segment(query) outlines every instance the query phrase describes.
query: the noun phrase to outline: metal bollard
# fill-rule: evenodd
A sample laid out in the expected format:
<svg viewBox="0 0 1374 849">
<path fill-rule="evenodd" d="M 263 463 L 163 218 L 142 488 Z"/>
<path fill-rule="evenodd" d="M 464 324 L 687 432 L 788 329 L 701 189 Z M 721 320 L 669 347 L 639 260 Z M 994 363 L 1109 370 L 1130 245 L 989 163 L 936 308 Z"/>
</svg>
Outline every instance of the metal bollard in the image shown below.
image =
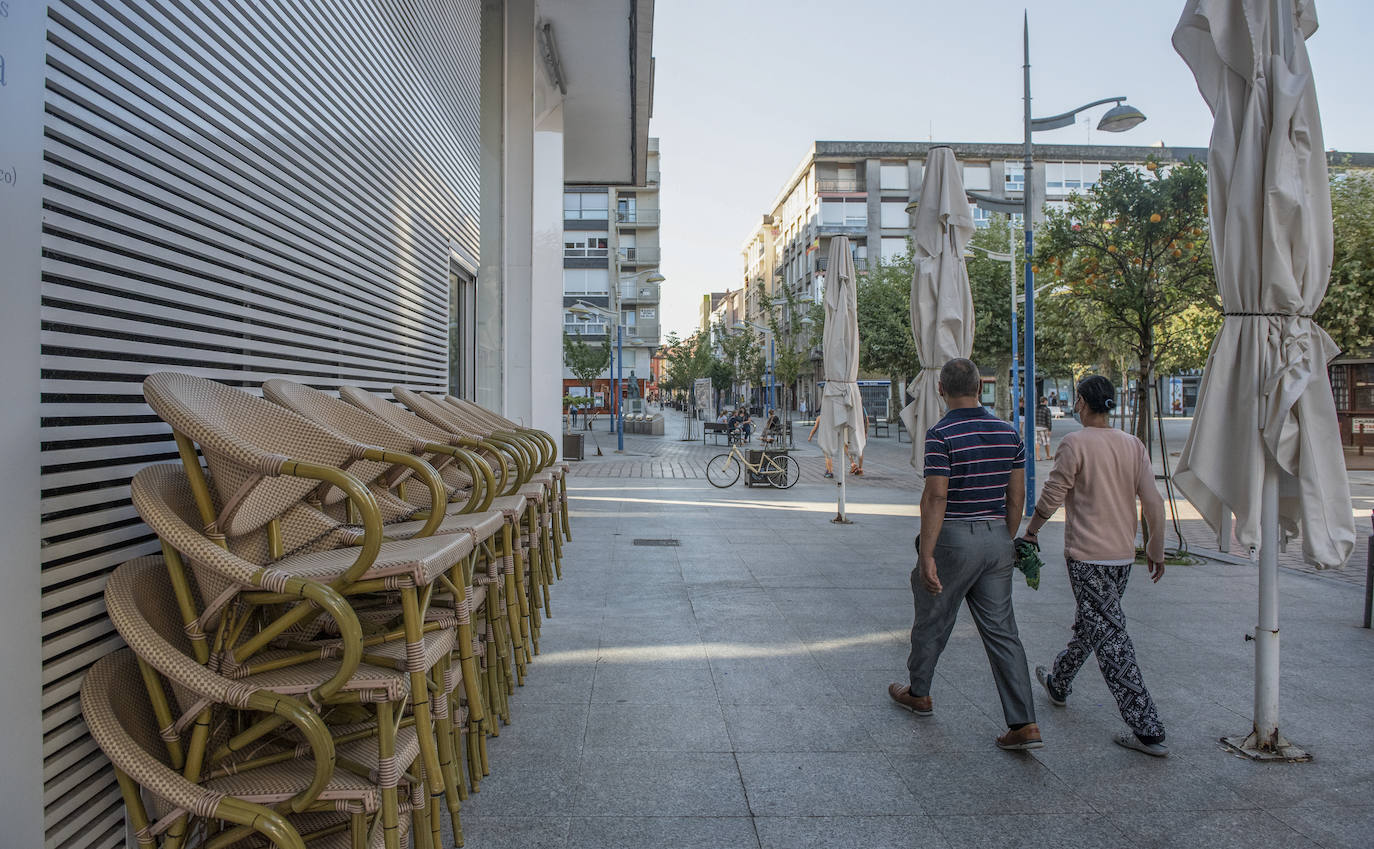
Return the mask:
<svg viewBox="0 0 1374 849">
<path fill-rule="evenodd" d="M 1367 541 L 1367 561 L 1366 590 L 1363 627 L 1367 629 L 1371 629 L 1371 621 L 1374 616 L 1374 535 L 1371 535 Z M 1374 510 L 1371 510 L 1371 523 L 1374 523 Z"/>
</svg>

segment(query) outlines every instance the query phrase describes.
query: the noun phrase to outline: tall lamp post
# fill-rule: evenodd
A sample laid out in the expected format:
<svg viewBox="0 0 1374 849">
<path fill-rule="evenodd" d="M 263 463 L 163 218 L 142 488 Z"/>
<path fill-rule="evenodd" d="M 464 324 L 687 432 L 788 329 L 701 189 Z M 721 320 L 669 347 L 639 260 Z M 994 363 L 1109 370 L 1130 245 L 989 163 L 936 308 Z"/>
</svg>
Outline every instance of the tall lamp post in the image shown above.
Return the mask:
<svg viewBox="0 0 1374 849">
<path fill-rule="evenodd" d="M 1026 309 L 1024 328 L 1025 363 L 1024 367 L 1025 397 L 1034 396 L 1035 367 L 1034 318 L 1033 225 L 1034 199 L 1032 134 L 1036 131 L 1059 129 L 1074 124 L 1077 114 L 1092 108 L 1110 103 L 1116 103 L 1099 121 L 1097 130 L 1107 132 L 1123 132 L 1136 126 L 1146 119 L 1140 110 L 1125 103 L 1125 96 L 1104 98 L 1060 114 L 1044 118 L 1032 118 L 1031 105 L 1028 13 L 1023 20 L 1023 127 L 1024 131 L 1023 198 L 1021 204 L 968 192 L 969 196 L 981 207 L 989 210 L 1022 214 L 1024 231 L 1024 286 Z M 1032 515 L 1035 499 L 1035 472 L 1033 463 L 1027 463 L 1025 476 L 1026 492 L 1026 516 Z M 1034 416 L 1027 415 L 1022 426 L 1026 446 L 1034 445 Z"/>
</svg>

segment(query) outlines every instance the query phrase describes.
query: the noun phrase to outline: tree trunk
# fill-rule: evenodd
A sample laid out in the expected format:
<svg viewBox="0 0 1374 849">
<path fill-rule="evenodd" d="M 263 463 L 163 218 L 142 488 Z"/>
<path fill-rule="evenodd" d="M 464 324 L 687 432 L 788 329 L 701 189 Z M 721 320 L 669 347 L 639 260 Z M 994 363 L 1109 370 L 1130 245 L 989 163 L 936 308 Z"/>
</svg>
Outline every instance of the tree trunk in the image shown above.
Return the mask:
<svg viewBox="0 0 1374 849">
<path fill-rule="evenodd" d="M 1013 361 L 1011 357 L 1007 355 L 998 359 L 996 363 L 996 376 L 997 374 L 995 405 L 995 414 L 1001 419 L 1010 421 L 1012 414 L 1011 389 L 1011 378 L 1010 373 Z"/>
<path fill-rule="evenodd" d="M 1134 434 L 1148 447 L 1151 443 L 1150 434 L 1152 421 L 1151 420 L 1151 385 L 1153 377 L 1153 360 L 1148 355 L 1141 360 L 1137 374 L 1136 401 L 1136 412 Z"/>
</svg>

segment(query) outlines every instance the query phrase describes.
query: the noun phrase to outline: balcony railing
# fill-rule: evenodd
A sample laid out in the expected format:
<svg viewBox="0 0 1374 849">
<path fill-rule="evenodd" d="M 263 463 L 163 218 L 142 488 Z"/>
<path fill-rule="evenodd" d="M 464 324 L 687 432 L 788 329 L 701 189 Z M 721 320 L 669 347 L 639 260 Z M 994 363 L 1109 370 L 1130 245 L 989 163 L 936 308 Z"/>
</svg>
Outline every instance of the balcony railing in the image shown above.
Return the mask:
<svg viewBox="0 0 1374 849">
<path fill-rule="evenodd" d="M 863 191 L 862 182 L 856 179 L 816 179 L 816 188 L 818 193 L 850 193 Z"/>
<path fill-rule="evenodd" d="M 646 172 L 646 185 L 657 185 L 660 180 L 660 169 L 648 169 Z"/>
<path fill-rule="evenodd" d="M 654 265 L 659 262 L 660 250 L 656 247 L 622 247 L 617 250 L 620 260 L 623 264 L 637 265 Z"/>
<path fill-rule="evenodd" d="M 642 282 L 621 283 L 619 291 L 621 301 L 636 301 L 657 302 L 659 298 L 659 290 L 655 284 Z"/>
<path fill-rule="evenodd" d="M 575 324 L 566 323 L 563 325 L 565 333 L 569 335 L 592 336 L 604 336 L 608 334 L 608 325 L 589 322 L 579 322 Z"/>
<path fill-rule="evenodd" d="M 616 214 L 616 220 L 618 224 L 645 227 L 654 227 L 660 224 L 660 209 L 633 209 L 631 210 L 618 210 Z"/>
<path fill-rule="evenodd" d="M 817 235 L 832 235 L 843 234 L 848 235 L 865 233 L 867 229 L 867 222 L 852 219 L 841 223 L 821 223 L 817 225 Z"/>
<path fill-rule="evenodd" d="M 565 247 L 563 257 L 568 258 L 608 258 L 610 251 L 606 248 L 571 248 Z"/>
</svg>

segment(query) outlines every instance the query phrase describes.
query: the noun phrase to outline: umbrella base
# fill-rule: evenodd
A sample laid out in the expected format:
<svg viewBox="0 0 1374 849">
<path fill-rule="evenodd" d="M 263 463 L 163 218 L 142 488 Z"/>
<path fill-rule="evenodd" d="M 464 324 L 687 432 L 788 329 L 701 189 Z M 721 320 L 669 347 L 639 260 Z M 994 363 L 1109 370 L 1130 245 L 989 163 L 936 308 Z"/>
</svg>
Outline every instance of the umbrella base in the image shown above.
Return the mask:
<svg viewBox="0 0 1374 849">
<path fill-rule="evenodd" d="M 1227 750 L 1251 760 L 1260 761 L 1283 761 L 1293 763 L 1310 762 L 1313 758 L 1312 754 L 1292 744 L 1277 732 L 1271 745 L 1261 741 L 1256 731 L 1246 737 L 1224 737 L 1220 740 Z"/>
<path fill-rule="evenodd" d="M 839 524 L 853 524 L 853 521 L 847 518 L 842 515 L 837 515 L 836 517 L 830 520 L 832 523 Z"/>
</svg>

